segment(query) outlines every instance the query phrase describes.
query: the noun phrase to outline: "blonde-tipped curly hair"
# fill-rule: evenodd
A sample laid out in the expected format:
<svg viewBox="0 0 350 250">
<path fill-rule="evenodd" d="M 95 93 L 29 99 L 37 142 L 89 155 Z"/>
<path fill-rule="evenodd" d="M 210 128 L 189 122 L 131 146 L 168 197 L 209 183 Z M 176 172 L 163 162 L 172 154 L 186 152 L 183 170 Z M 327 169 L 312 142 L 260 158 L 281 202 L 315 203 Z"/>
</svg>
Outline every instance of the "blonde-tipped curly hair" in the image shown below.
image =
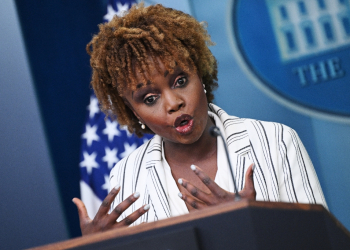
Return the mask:
<svg viewBox="0 0 350 250">
<path fill-rule="evenodd" d="M 114 118 L 116 117 L 119 124 L 127 126 L 129 131 L 139 136 L 153 132 L 147 128 L 142 131 L 136 117 L 124 101 L 123 94 L 128 89 L 135 90 L 137 84 L 135 70 L 135 64 L 146 83 L 146 76 L 154 67 L 159 71 L 158 58 L 171 74 L 175 66 L 179 66 L 186 72 L 197 73 L 205 86 L 207 99 L 210 103 L 214 98 L 212 91 L 217 87 L 217 62 L 208 47 L 213 44 L 204 24 L 199 22 L 189 15 L 179 11 L 158 5 L 146 7 L 141 3 L 132 7 L 124 17 L 114 17 L 112 21 L 99 25 L 99 31 L 87 46 L 87 52 L 91 56 L 90 63 L 93 70 L 91 84 L 103 111 Z"/>
</svg>

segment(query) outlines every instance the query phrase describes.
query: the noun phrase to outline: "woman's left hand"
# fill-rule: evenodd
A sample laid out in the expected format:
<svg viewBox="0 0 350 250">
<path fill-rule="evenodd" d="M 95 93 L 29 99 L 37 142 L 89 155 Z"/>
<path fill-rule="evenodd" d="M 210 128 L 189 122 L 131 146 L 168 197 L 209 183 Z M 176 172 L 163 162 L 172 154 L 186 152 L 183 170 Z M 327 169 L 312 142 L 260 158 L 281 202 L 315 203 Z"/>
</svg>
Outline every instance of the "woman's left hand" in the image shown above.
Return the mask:
<svg viewBox="0 0 350 250">
<path fill-rule="evenodd" d="M 196 209 L 201 209 L 207 206 L 210 206 L 235 200 L 235 193 L 229 192 L 223 189 L 219 186 L 204 173 L 199 167 L 192 165 L 191 167 L 194 172 L 208 188 L 212 192 L 206 193 L 201 190 L 193 185 L 185 179 L 179 179 L 179 184 L 183 186 L 191 195 L 179 193 L 179 195 L 185 202 L 191 206 Z M 254 162 L 249 167 L 245 175 L 245 185 L 243 189 L 239 193 L 242 199 L 255 200 L 256 196 L 256 192 L 254 187 L 253 176 L 253 170 Z"/>
</svg>

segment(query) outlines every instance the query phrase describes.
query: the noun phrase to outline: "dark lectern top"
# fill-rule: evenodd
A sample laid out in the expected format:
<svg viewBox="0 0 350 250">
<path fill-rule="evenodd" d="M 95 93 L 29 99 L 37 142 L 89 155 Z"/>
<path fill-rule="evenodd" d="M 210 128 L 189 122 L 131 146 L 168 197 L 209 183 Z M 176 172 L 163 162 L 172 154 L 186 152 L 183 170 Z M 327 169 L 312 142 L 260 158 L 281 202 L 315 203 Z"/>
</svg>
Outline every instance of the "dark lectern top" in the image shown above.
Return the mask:
<svg viewBox="0 0 350 250">
<path fill-rule="evenodd" d="M 256 249 L 350 249 L 350 234 L 327 210 L 320 205 L 249 201 L 240 201 L 233 203 L 228 203 L 198 211 L 193 212 L 189 214 L 127 228 L 116 229 L 105 232 L 77 238 L 40 247 L 34 248 L 38 250 L 49 249 L 102 249 L 106 250 L 113 249 L 169 249 L 173 250 L 180 249 L 194 250 L 199 249 Z"/>
</svg>

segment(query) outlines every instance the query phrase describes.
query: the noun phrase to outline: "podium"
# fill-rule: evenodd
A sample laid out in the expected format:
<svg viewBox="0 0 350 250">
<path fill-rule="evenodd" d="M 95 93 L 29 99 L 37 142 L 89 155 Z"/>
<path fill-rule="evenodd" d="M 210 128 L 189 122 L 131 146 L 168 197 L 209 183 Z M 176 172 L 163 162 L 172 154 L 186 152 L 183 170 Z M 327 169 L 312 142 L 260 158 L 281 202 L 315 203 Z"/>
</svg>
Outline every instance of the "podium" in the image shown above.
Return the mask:
<svg viewBox="0 0 350 250">
<path fill-rule="evenodd" d="M 319 205 L 272 202 L 244 201 L 228 203 L 198 211 L 185 215 L 126 228 L 115 229 L 101 233 L 94 234 L 35 248 L 36 250 L 57 249 L 79 249 L 83 250 L 98 249 L 109 250 L 118 249 L 145 249 L 175 250 L 182 249 L 191 250 L 238 249 L 350 249 L 350 234 L 323 206 Z"/>
</svg>

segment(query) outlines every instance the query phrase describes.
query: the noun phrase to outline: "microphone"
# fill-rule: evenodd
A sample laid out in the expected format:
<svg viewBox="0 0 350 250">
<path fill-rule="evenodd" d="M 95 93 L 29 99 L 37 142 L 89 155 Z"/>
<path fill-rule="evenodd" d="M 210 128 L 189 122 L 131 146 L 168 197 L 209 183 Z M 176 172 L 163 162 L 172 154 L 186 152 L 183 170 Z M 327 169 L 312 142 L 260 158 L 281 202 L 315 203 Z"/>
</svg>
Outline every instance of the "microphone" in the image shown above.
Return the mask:
<svg viewBox="0 0 350 250">
<path fill-rule="evenodd" d="M 213 137 L 218 137 L 218 136 L 222 139 L 224 146 L 227 159 L 233 182 L 235 190 L 235 199 L 233 200 L 237 201 L 241 200 L 241 196 L 239 195 L 237 187 L 236 182 L 232 168 L 230 158 L 228 152 L 227 146 L 224 138 L 221 133 L 219 128 L 215 126 L 212 126 L 209 131 L 210 135 Z"/>
</svg>

